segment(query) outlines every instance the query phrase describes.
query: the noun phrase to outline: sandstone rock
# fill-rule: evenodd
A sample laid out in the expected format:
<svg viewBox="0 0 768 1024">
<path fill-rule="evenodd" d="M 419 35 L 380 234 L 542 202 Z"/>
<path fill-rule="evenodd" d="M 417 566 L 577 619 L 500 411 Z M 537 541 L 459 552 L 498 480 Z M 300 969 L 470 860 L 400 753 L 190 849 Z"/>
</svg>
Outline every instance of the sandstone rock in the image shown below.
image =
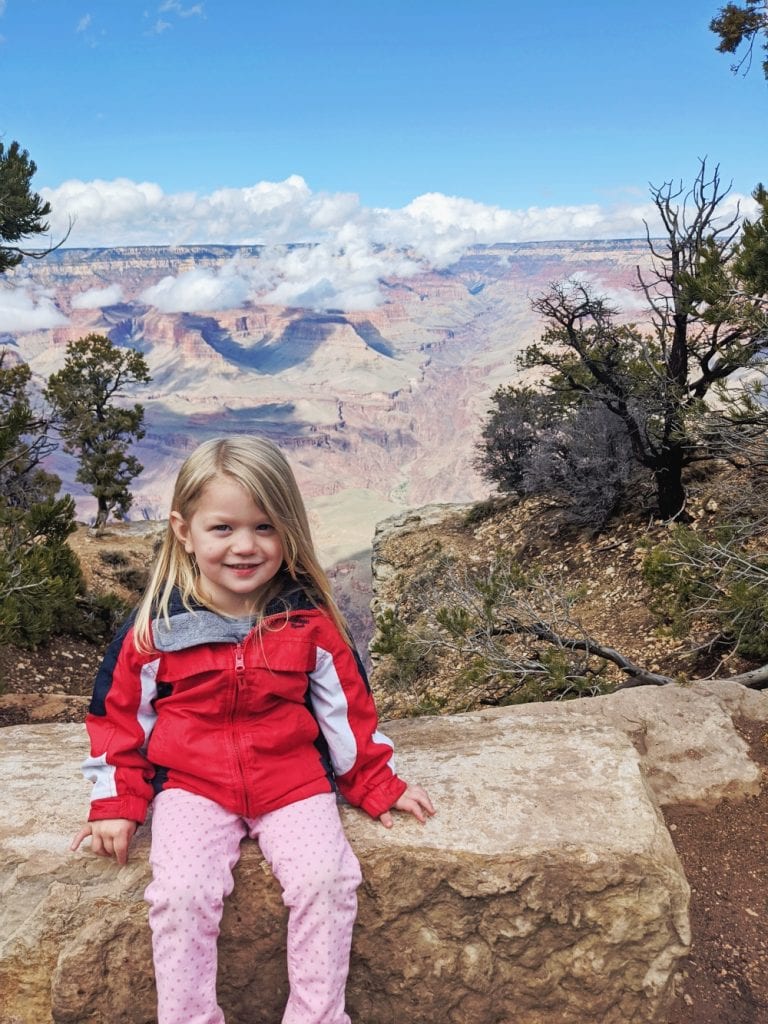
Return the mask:
<svg viewBox="0 0 768 1024">
<path fill-rule="evenodd" d="M 730 682 L 726 680 L 713 680 L 694 683 L 691 687 L 692 692 L 706 695 L 717 701 L 733 718 L 742 718 L 752 721 L 768 722 L 768 692 L 749 689 L 739 684 Z"/>
<path fill-rule="evenodd" d="M 352 808 L 343 808 L 345 825 L 364 870 L 347 1003 L 355 1024 L 433 1024 L 442 1020 L 456 1024 L 636 1024 L 663 1020 L 675 972 L 688 944 L 687 883 L 632 744 L 620 730 L 575 714 L 546 719 L 509 708 L 506 713 L 390 723 L 398 741 L 400 773 L 429 787 L 440 813 L 424 827 L 401 816 L 390 832 Z M 76 725 L 37 725 L 5 729 L 0 767 L 5 812 L 0 830 L 0 991 L 3 995 L 0 1024 L 147 1024 L 154 1020 L 150 951 L 142 893 L 149 878 L 146 829 L 141 830 L 125 869 L 87 854 L 69 854 L 67 844 L 81 822 L 89 790 L 75 767 L 84 753 L 84 731 Z M 220 998 L 230 1024 L 277 1024 L 286 993 L 282 907 L 279 891 L 254 844 L 246 843 L 222 926 Z"/>
<path fill-rule="evenodd" d="M 475 506 L 471 503 L 433 503 L 416 508 L 410 508 L 395 514 L 379 522 L 376 527 L 375 540 L 376 545 L 384 544 L 389 536 L 394 534 L 401 535 L 406 532 L 422 529 L 427 526 L 438 524 L 467 512 Z"/>
<path fill-rule="evenodd" d="M 533 703 L 510 708 L 491 709 L 451 717 L 457 729 L 465 730 L 480 744 L 489 724 L 510 714 L 532 722 L 572 722 L 579 719 L 602 723 L 626 734 L 638 751 L 647 780 L 661 806 L 684 803 L 704 808 L 713 806 L 724 798 L 742 799 L 760 792 L 761 770 L 750 758 L 747 745 L 735 729 L 731 714 L 755 720 L 768 720 L 768 694 L 747 690 L 739 684 L 721 682 L 685 687 L 674 685 L 628 689 L 604 696 L 567 702 Z M 408 735 L 430 734 L 429 719 L 408 721 Z M 392 722 L 391 736 L 399 742 L 401 724 Z"/>
<path fill-rule="evenodd" d="M 410 533 L 422 531 L 427 527 L 442 524 L 459 519 L 474 507 L 471 503 L 433 503 L 416 508 L 406 509 L 377 522 L 373 540 L 372 567 L 372 587 L 373 595 L 370 606 L 374 616 L 395 606 L 398 589 L 398 573 L 402 566 L 393 564 L 384 553 L 387 549 L 387 542 L 394 537 L 403 537 Z"/>
</svg>

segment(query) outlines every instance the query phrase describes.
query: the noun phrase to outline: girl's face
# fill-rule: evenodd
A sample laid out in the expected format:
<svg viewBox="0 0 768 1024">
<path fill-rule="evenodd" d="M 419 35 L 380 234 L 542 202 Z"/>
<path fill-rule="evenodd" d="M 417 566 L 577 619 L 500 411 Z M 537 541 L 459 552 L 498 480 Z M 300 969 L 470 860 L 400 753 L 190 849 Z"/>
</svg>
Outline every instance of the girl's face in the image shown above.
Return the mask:
<svg viewBox="0 0 768 1024">
<path fill-rule="evenodd" d="M 195 557 L 199 570 L 200 589 L 211 606 L 226 615 L 242 617 L 250 613 L 262 590 L 279 571 L 283 562 L 283 548 L 275 528 L 264 512 L 235 480 L 226 476 L 217 476 L 206 485 L 192 515 L 186 520 L 177 512 L 171 512 L 171 524 L 177 538 L 184 546 L 186 552 Z"/>
</svg>

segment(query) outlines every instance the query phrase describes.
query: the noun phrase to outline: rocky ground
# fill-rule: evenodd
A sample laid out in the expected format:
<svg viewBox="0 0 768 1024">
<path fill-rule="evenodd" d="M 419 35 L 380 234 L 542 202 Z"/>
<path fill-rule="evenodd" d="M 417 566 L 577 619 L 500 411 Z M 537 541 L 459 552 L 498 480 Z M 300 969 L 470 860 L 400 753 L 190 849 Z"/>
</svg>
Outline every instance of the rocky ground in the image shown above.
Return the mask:
<svg viewBox="0 0 768 1024">
<path fill-rule="evenodd" d="M 759 796 L 742 803 L 724 802 L 710 812 L 681 808 L 669 809 L 665 816 L 692 889 L 693 945 L 668 1024 L 757 1024 L 768 1019 L 768 901 L 765 881 L 768 875 L 768 784 Z M 81 642 L 59 640 L 49 648 L 32 653 L 9 647 L 0 647 L 0 678 L 4 683 L 4 693 L 0 700 L 0 725 L 8 726 L 31 721 L 82 721 L 93 676 L 101 655 L 101 649 Z M 768 770 L 768 737 L 763 726 L 742 722 L 739 729 L 750 744 L 753 758 Z"/>
<path fill-rule="evenodd" d="M 768 843 L 768 736 L 763 725 L 741 722 L 738 729 L 749 743 L 753 759 L 763 766 L 766 782 L 759 796 L 740 803 L 725 801 L 709 812 L 677 807 L 667 810 L 665 817 L 692 890 L 691 917 L 693 940 L 680 991 L 668 1024 L 757 1024 L 768 1019 L 768 934 L 765 927 L 768 916 Z"/>
</svg>

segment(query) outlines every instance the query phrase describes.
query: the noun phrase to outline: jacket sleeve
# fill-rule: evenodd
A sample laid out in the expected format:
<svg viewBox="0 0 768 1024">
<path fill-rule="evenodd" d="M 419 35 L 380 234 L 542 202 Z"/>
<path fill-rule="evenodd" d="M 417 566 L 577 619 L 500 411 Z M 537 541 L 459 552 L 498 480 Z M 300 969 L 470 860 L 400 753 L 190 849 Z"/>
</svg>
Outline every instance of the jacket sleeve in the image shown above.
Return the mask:
<svg viewBox="0 0 768 1024">
<path fill-rule="evenodd" d="M 329 622 L 318 645 L 315 670 L 310 673 L 310 688 L 313 710 L 329 749 L 332 766 L 340 792 L 351 803 L 361 807 L 374 818 L 393 807 L 408 785 L 395 774 L 393 744 L 379 731 L 376 708 L 364 669 L 357 654 L 340 635 L 333 624 Z"/>
<path fill-rule="evenodd" d="M 159 657 L 142 655 L 136 650 L 130 621 L 120 631 L 108 649 L 97 675 L 86 724 L 90 739 L 91 755 L 83 762 L 82 772 L 93 784 L 89 821 L 120 818 L 143 822 L 153 794 L 151 782 L 155 770 L 146 757 L 146 748 L 156 717 L 152 702 L 157 694 L 156 679 Z"/>
</svg>

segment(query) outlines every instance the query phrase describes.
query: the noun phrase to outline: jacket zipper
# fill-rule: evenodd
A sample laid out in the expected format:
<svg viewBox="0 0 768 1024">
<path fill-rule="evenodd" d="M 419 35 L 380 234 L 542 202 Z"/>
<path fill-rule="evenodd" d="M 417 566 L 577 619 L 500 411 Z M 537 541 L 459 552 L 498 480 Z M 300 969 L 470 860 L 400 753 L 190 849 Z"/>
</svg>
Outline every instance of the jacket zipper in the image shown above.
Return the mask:
<svg viewBox="0 0 768 1024">
<path fill-rule="evenodd" d="M 245 669 L 244 645 L 241 641 L 235 647 L 234 653 L 235 667 L 235 685 L 234 696 L 232 704 L 231 719 L 233 730 L 233 743 L 234 751 L 241 782 L 247 814 L 246 817 L 251 817 L 249 795 L 241 756 L 238 727 L 236 720 L 240 693 L 244 683 Z"/>
</svg>

